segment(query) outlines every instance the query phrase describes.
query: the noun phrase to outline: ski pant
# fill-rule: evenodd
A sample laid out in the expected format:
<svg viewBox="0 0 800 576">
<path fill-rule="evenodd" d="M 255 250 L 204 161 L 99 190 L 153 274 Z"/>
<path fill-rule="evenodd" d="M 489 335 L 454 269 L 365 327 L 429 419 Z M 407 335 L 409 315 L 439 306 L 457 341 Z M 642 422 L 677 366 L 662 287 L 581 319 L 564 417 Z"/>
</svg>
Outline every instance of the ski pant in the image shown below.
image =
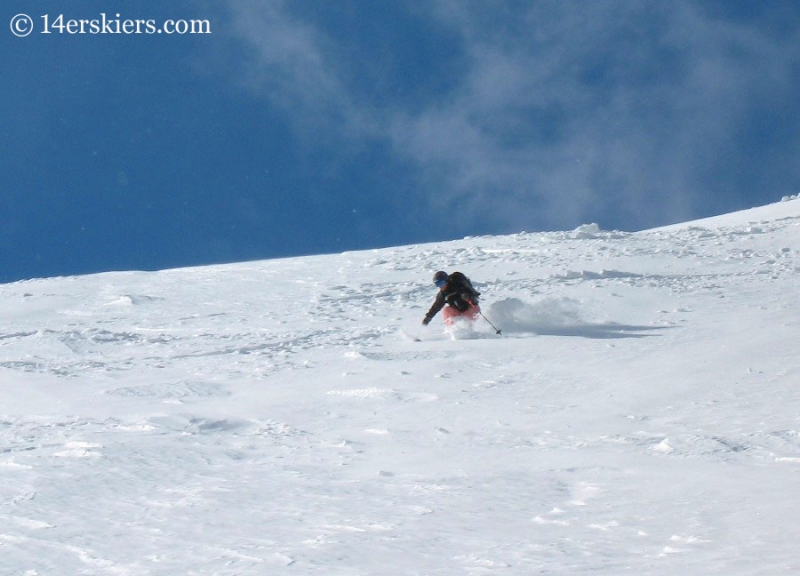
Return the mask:
<svg viewBox="0 0 800 576">
<path fill-rule="evenodd" d="M 468 309 L 462 312 L 455 308 L 450 306 L 446 306 L 443 311 L 443 315 L 444 321 L 447 326 L 451 326 L 456 320 L 461 318 L 469 320 L 476 320 L 480 313 L 480 308 L 476 305 L 471 305 Z"/>
</svg>

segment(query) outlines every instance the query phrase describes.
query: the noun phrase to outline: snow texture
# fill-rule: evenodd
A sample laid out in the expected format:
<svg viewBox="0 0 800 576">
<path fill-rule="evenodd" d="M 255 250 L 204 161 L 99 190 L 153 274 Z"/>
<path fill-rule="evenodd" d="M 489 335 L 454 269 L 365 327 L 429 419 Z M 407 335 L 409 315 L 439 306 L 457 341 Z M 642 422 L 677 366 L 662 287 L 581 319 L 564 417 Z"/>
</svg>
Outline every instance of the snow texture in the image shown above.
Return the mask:
<svg viewBox="0 0 800 576">
<path fill-rule="evenodd" d="M 798 360 L 800 200 L 786 202 L 702 221 L 635 233 L 604 231 L 594 224 L 566 232 L 471 238 L 462 241 L 333 255 L 146 273 L 117 273 L 26 281 L 0 287 L 0 575 L 469 575 L 594 574 L 768 575 L 800 573 L 800 364 Z M 504 332 L 499 337 L 483 318 L 446 333 L 440 315 L 426 328 L 420 322 L 436 294 L 429 277 L 435 269 L 466 272 L 483 294 L 483 313 Z"/>
</svg>

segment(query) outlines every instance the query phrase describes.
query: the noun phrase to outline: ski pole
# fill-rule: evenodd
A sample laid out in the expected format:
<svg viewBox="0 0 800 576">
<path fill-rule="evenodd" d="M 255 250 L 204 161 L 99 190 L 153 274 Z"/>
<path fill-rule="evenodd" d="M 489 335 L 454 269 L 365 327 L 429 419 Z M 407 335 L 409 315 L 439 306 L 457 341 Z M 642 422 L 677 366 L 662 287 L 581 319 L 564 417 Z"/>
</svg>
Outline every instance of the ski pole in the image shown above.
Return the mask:
<svg viewBox="0 0 800 576">
<path fill-rule="evenodd" d="M 502 333 L 501 330 L 496 327 L 483 313 L 478 305 L 470 299 L 466 299 L 467 302 L 476 309 L 477 309 L 479 314 L 483 317 L 496 332 L 496 334 L 500 335 Z"/>
<path fill-rule="evenodd" d="M 492 324 L 492 322 L 479 310 L 480 315 L 486 320 L 493 329 L 495 329 L 497 335 L 501 335 L 502 331 Z"/>
</svg>

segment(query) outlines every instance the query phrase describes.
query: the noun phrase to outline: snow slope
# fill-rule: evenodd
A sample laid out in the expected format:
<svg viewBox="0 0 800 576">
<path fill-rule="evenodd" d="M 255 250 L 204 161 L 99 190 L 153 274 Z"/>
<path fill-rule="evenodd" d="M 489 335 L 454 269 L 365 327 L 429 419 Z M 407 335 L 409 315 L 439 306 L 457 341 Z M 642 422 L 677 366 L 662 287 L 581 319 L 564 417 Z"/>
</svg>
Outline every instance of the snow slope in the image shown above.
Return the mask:
<svg viewBox="0 0 800 576">
<path fill-rule="evenodd" d="M 725 217 L 638 233 L 605 232 L 590 225 L 568 232 L 473 238 L 450 243 L 150 273 L 117 273 L 0 285 L 0 575 L 293 575 L 506 575 L 553 574 L 766 575 L 800 573 L 800 366 L 796 349 L 800 325 L 799 289 L 800 201 L 793 200 Z M 504 331 L 498 337 L 485 321 L 446 334 L 438 316 L 427 329 L 419 323 L 436 293 L 429 279 L 435 269 L 465 271 L 483 293 L 484 313 Z"/>
</svg>

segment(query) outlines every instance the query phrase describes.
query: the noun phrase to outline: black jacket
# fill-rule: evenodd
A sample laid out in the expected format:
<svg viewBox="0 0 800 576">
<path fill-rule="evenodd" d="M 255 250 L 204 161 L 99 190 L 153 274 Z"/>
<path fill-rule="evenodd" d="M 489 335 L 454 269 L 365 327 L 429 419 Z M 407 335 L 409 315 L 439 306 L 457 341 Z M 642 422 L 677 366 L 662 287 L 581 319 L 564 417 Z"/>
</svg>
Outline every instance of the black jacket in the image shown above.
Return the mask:
<svg viewBox="0 0 800 576">
<path fill-rule="evenodd" d="M 454 272 L 448 276 L 447 282 L 440 290 L 434 302 L 425 317 L 426 321 L 430 321 L 446 304 L 462 312 L 466 311 L 473 304 L 477 306 L 480 293 L 475 290 L 470 281 L 466 276 L 459 272 Z"/>
</svg>

